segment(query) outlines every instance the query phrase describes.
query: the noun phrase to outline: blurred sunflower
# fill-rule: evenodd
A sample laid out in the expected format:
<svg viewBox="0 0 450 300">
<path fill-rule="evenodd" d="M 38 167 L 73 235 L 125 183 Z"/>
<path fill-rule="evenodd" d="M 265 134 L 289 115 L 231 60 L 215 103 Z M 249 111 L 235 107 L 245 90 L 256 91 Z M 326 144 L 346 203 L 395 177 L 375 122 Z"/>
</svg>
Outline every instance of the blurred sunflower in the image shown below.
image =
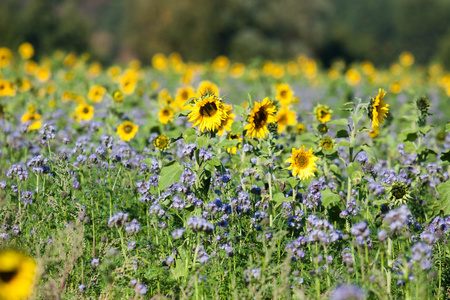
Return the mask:
<svg viewBox="0 0 450 300">
<path fill-rule="evenodd" d="M 29 131 L 32 130 L 36 130 L 41 128 L 41 115 L 37 113 L 33 112 L 26 112 L 22 117 L 21 119 L 22 123 L 28 123 L 29 125 L 27 130 Z"/>
<path fill-rule="evenodd" d="M 325 150 L 330 150 L 334 147 L 334 143 L 332 139 L 329 137 L 325 137 L 321 139 L 319 143 L 319 146 Z"/>
<path fill-rule="evenodd" d="M 34 54 L 34 49 L 32 45 L 30 43 L 26 42 L 22 44 L 21 44 L 18 49 L 19 53 L 23 59 L 27 60 L 31 58 Z"/>
<path fill-rule="evenodd" d="M 0 97 L 11 96 L 15 96 L 16 93 L 15 92 L 14 84 L 9 81 L 0 79 Z"/>
<path fill-rule="evenodd" d="M 280 101 L 280 102 L 283 106 L 287 106 L 292 103 L 293 97 L 293 92 L 288 84 L 278 84 L 277 87 L 276 100 Z"/>
<path fill-rule="evenodd" d="M 163 107 L 159 112 L 158 117 L 160 122 L 165 125 L 166 124 L 170 121 L 170 119 L 174 114 L 174 112 L 172 108 L 168 107 Z"/>
<path fill-rule="evenodd" d="M 307 151 L 303 145 L 298 149 L 292 148 L 292 156 L 284 162 L 290 163 L 288 170 L 292 170 L 292 176 L 297 176 L 298 175 L 301 180 L 311 178 L 309 177 L 314 176 L 314 171 L 316 170 L 316 166 L 315 161 L 318 160 L 318 157 L 314 156 L 312 152 L 312 148 Z"/>
<path fill-rule="evenodd" d="M 6 67 L 9 65 L 12 58 L 12 54 L 9 48 L 3 47 L 1 47 L 0 50 L 0 68 L 5 67 Z"/>
<path fill-rule="evenodd" d="M 213 65 L 214 70 L 221 72 L 226 71 L 229 65 L 229 60 L 226 56 L 220 55 L 222 56 L 219 56 L 214 60 L 212 65 Z"/>
<path fill-rule="evenodd" d="M 276 108 L 272 102 L 267 97 L 261 102 L 256 102 L 248 119 L 249 124 L 247 124 L 245 128 L 247 131 L 246 136 L 251 136 L 253 139 L 256 135 L 259 138 L 265 138 L 266 134 L 268 133 L 267 124 L 274 122 L 276 122 L 276 116 L 275 118 Z"/>
<path fill-rule="evenodd" d="M 35 61 L 31 60 L 29 60 L 25 62 L 24 67 L 25 72 L 30 75 L 33 75 L 36 71 L 38 67 L 38 65 Z"/>
<path fill-rule="evenodd" d="M 331 118 L 331 114 L 334 112 L 326 105 L 319 104 L 314 107 L 313 113 L 316 118 L 319 122 L 324 123 L 328 122 Z"/>
<path fill-rule="evenodd" d="M 213 83 L 209 81 L 203 81 L 201 82 L 200 82 L 197 93 L 197 97 L 199 98 L 205 95 L 209 95 L 210 94 L 214 95 L 218 97 L 219 95 L 219 90 L 216 84 Z"/>
<path fill-rule="evenodd" d="M 379 134 L 379 128 L 377 127 L 373 128 L 371 128 L 373 129 L 368 132 L 368 133 L 371 138 L 376 138 Z"/>
<path fill-rule="evenodd" d="M 116 90 L 113 94 L 113 100 L 116 102 L 122 102 L 124 98 L 124 94 L 119 90 Z"/>
<path fill-rule="evenodd" d="M 95 78 L 99 76 L 102 71 L 102 65 L 98 62 L 92 62 L 87 72 L 87 76 L 91 78 Z"/>
<path fill-rule="evenodd" d="M 235 63 L 231 66 L 230 71 L 230 76 L 234 78 L 240 78 L 245 72 L 246 66 L 242 63 Z"/>
<path fill-rule="evenodd" d="M 91 87 L 88 94 L 88 99 L 94 102 L 99 102 L 103 99 L 104 93 L 105 95 L 106 89 L 105 88 L 99 85 L 94 85 L 96 86 Z"/>
<path fill-rule="evenodd" d="M 242 138 L 241 138 L 239 133 L 234 135 L 230 132 L 228 135 L 228 140 L 236 140 L 236 138 L 239 142 L 238 145 L 230 148 L 227 148 L 227 152 L 229 153 L 236 154 L 238 146 L 240 149 L 241 147 Z"/>
<path fill-rule="evenodd" d="M 108 76 L 110 77 L 113 82 L 116 82 L 118 79 L 121 72 L 121 70 L 120 66 L 114 65 L 107 69 Z"/>
<path fill-rule="evenodd" d="M 180 88 L 177 90 L 177 94 L 175 100 L 175 101 L 180 108 L 183 109 L 187 109 L 190 107 L 188 106 L 185 107 L 184 105 L 186 102 L 186 101 L 193 97 L 195 97 L 195 92 L 193 88 L 189 86 L 185 86 L 187 87 Z"/>
<path fill-rule="evenodd" d="M 298 133 L 305 133 L 306 131 L 306 126 L 302 123 L 298 123 L 295 129 L 295 132 Z"/>
<path fill-rule="evenodd" d="M 84 103 L 82 103 L 78 105 L 76 109 L 76 116 L 77 121 L 86 120 L 90 120 L 93 118 L 94 114 L 94 107 Z"/>
<path fill-rule="evenodd" d="M 296 113 L 284 107 L 282 107 L 278 112 L 276 117 L 277 119 L 278 129 L 278 133 L 281 133 L 287 125 L 295 125 L 296 121 Z"/>
<path fill-rule="evenodd" d="M 133 93 L 136 87 L 137 79 L 137 72 L 134 70 L 129 70 L 125 72 L 125 74 L 120 78 L 119 83 L 120 89 L 124 94 L 129 95 Z"/>
<path fill-rule="evenodd" d="M 165 55 L 161 53 L 156 53 L 152 58 L 152 66 L 156 69 L 160 71 L 162 71 L 166 69 L 168 65 L 168 63 L 167 59 Z"/>
<path fill-rule="evenodd" d="M 378 127 L 379 127 L 379 125 L 384 123 L 384 117 L 386 117 L 389 110 L 388 108 L 389 106 L 388 104 L 384 103 L 383 99 L 387 93 L 382 89 L 380 87 L 378 95 L 374 98 L 371 98 L 370 103 L 368 109 L 368 115 L 369 117 L 372 121 L 372 129 Z"/>
<path fill-rule="evenodd" d="M 206 130 L 213 131 L 219 129 L 222 124 L 222 121 L 227 118 L 227 111 L 224 104 L 220 98 L 218 98 L 214 95 L 208 94 L 195 101 L 190 107 L 191 111 L 188 116 L 190 122 L 194 122 L 193 127 L 199 125 L 200 131 L 203 132 Z"/>
<path fill-rule="evenodd" d="M 161 151 L 165 150 L 169 146 L 170 140 L 167 136 L 163 135 L 158 135 L 153 142 L 154 146 L 160 150 Z"/>
<path fill-rule="evenodd" d="M 36 69 L 35 75 L 40 82 L 45 82 L 49 80 L 51 76 L 51 71 L 48 67 L 44 66 L 41 66 Z"/>
<path fill-rule="evenodd" d="M 232 123 L 234 122 L 235 116 L 232 111 L 232 106 L 230 105 L 224 105 L 226 112 L 227 115 L 225 119 L 222 120 L 221 125 L 218 129 L 218 135 L 221 136 L 226 132 L 224 131 L 230 131 Z"/>
<path fill-rule="evenodd" d="M 128 141 L 134 137 L 138 131 L 138 125 L 135 124 L 129 121 L 126 121 L 117 127 L 117 133 L 120 137 L 122 141 Z"/>
<path fill-rule="evenodd" d="M 15 250 L 5 250 L 0 252 L 0 299 L 7 300 L 18 300 L 27 298 L 31 296 L 35 284 L 36 268 L 36 262 L 32 259 Z"/>
</svg>

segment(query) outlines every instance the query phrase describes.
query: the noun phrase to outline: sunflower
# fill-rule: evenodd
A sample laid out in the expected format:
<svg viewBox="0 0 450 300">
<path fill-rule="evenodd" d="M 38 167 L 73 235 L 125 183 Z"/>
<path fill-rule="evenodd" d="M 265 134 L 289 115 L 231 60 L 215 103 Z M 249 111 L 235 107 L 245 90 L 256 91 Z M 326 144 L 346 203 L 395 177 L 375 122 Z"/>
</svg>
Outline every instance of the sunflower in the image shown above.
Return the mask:
<svg viewBox="0 0 450 300">
<path fill-rule="evenodd" d="M 232 106 L 230 105 L 225 105 L 225 109 L 227 114 L 227 117 L 226 118 L 222 120 L 221 125 L 218 129 L 218 135 L 221 136 L 223 135 L 225 131 L 230 131 L 232 123 L 234 122 L 235 116 L 232 111 Z"/>
<path fill-rule="evenodd" d="M 124 98 L 124 94 L 119 90 L 116 90 L 113 94 L 113 100 L 116 102 L 122 102 Z"/>
<path fill-rule="evenodd" d="M 34 54 L 34 50 L 33 46 L 30 43 L 26 42 L 20 45 L 18 50 L 22 58 L 26 60 L 31 58 Z"/>
<path fill-rule="evenodd" d="M 298 175 L 301 180 L 311 178 L 309 177 L 314 176 L 314 171 L 316 170 L 316 166 L 315 161 L 318 160 L 318 157 L 314 156 L 312 152 L 312 148 L 307 151 L 303 145 L 298 149 L 292 148 L 292 156 L 284 162 L 290 163 L 288 170 L 292 170 L 292 176 L 297 176 Z"/>
<path fill-rule="evenodd" d="M 105 95 L 106 89 L 105 88 L 99 85 L 94 85 L 96 86 L 91 87 L 88 94 L 88 99 L 89 99 L 94 102 L 99 102 L 103 99 L 104 93 Z"/>
<path fill-rule="evenodd" d="M 278 112 L 276 118 L 277 118 L 278 128 L 278 133 L 281 133 L 287 125 L 295 125 L 296 121 L 296 116 L 295 112 L 288 109 L 284 107 L 282 107 Z"/>
<path fill-rule="evenodd" d="M 94 107 L 89 105 L 85 103 L 82 103 L 78 105 L 76 109 L 76 117 L 77 121 L 85 120 L 87 121 L 92 119 L 94 115 Z"/>
<path fill-rule="evenodd" d="M 166 124 L 170 121 L 170 119 L 174 114 L 174 112 L 172 108 L 168 107 L 163 107 L 159 112 L 158 117 L 160 122 L 165 125 Z"/>
<path fill-rule="evenodd" d="M 160 150 L 161 151 L 165 150 L 169 146 L 170 140 L 167 136 L 163 135 L 158 135 L 153 142 L 154 146 Z"/>
<path fill-rule="evenodd" d="M 51 71 L 48 67 L 44 66 L 40 66 L 42 67 L 38 67 L 35 74 L 37 78 L 40 82 L 45 82 L 49 80 L 51 76 Z"/>
<path fill-rule="evenodd" d="M 33 75 L 36 71 L 38 67 L 38 65 L 35 61 L 31 60 L 29 60 L 25 62 L 24 67 L 25 72 L 30 75 Z"/>
<path fill-rule="evenodd" d="M 332 139 L 329 137 L 325 137 L 321 139 L 319 143 L 319 146 L 325 150 L 330 150 L 334 147 L 334 143 Z"/>
<path fill-rule="evenodd" d="M 1 80 L 0 78 L 0 97 L 9 96 L 15 96 L 16 92 L 15 91 L 14 85 L 12 82 L 5 80 Z"/>
<path fill-rule="evenodd" d="M 114 65 L 107 69 L 107 73 L 110 78 L 115 82 L 117 81 L 121 72 L 121 70 L 120 66 Z"/>
<path fill-rule="evenodd" d="M 36 262 L 32 259 L 15 250 L 5 250 L 0 252 L 0 299 L 7 300 L 17 300 L 30 297 L 33 291 L 36 273 Z"/>
<path fill-rule="evenodd" d="M 230 63 L 228 58 L 226 56 L 220 55 L 222 56 L 219 56 L 214 60 L 212 65 L 214 70 L 221 72 L 226 71 Z"/>
<path fill-rule="evenodd" d="M 377 127 L 373 128 L 371 128 L 373 129 L 368 132 L 368 133 L 371 138 L 376 138 L 379 134 L 379 128 Z"/>
<path fill-rule="evenodd" d="M 305 124 L 301 123 L 298 123 L 295 129 L 296 133 L 297 133 L 301 134 L 306 132 L 306 128 Z"/>
<path fill-rule="evenodd" d="M 0 68 L 5 67 L 6 67 L 9 65 L 12 58 L 12 54 L 10 49 L 5 47 L 1 47 L 0 50 Z"/>
<path fill-rule="evenodd" d="M 133 93 L 136 87 L 137 80 L 138 80 L 137 76 L 137 72 L 134 70 L 127 70 L 123 76 L 121 77 L 119 81 L 120 89 L 124 94 L 129 95 Z"/>
<path fill-rule="evenodd" d="M 138 131 L 138 125 L 135 124 L 129 121 L 126 121 L 117 127 L 117 133 L 120 137 L 122 141 L 128 141 L 134 137 Z"/>
<path fill-rule="evenodd" d="M 168 65 L 168 63 L 167 59 L 165 55 L 161 53 L 156 53 L 152 58 L 152 66 L 156 69 L 160 71 L 162 71 L 166 69 Z"/>
<path fill-rule="evenodd" d="M 241 147 L 242 138 L 241 138 L 239 133 L 234 135 L 231 133 L 229 133 L 228 136 L 228 140 L 236 140 L 236 138 L 239 142 L 237 146 L 234 146 L 230 148 L 227 148 L 227 152 L 229 153 L 236 154 L 238 146 L 240 149 Z"/>
<path fill-rule="evenodd" d="M 179 88 L 177 91 L 177 94 L 175 100 L 175 101 L 180 108 L 183 109 L 187 109 L 190 107 L 186 106 L 185 108 L 184 103 L 185 105 L 186 101 L 193 97 L 195 97 L 195 92 L 193 88 L 189 86 L 183 88 Z"/>
<path fill-rule="evenodd" d="M 200 82 L 197 93 L 197 97 L 199 98 L 205 95 L 214 95 L 218 97 L 219 95 L 219 90 L 216 84 L 213 83 L 209 81 L 203 81 L 201 82 Z"/>
<path fill-rule="evenodd" d="M 319 104 L 314 107 L 314 111 L 313 112 L 316 119 L 322 123 L 326 123 L 327 122 L 331 119 L 331 114 L 334 112 L 326 105 Z"/>
<path fill-rule="evenodd" d="M 377 127 L 384 122 L 384 117 L 386 117 L 389 110 L 389 108 L 388 110 L 389 105 L 384 103 L 383 99 L 386 94 L 386 93 L 383 89 L 379 89 L 379 93 L 376 97 L 371 99 L 368 110 L 368 115 L 371 120 L 372 120 L 372 129 Z"/>
<path fill-rule="evenodd" d="M 235 63 L 231 66 L 230 71 L 230 76 L 234 78 L 240 78 L 245 72 L 246 67 L 245 66 L 243 63 Z"/>
<path fill-rule="evenodd" d="M 387 187 L 387 191 L 389 195 L 389 199 L 391 203 L 395 206 L 399 205 L 406 204 L 406 202 L 412 198 L 408 187 L 404 182 L 400 181 L 395 181 L 388 189 Z"/>
<path fill-rule="evenodd" d="M 194 122 L 193 127 L 199 125 L 200 131 L 204 132 L 206 130 L 213 131 L 218 129 L 222 126 L 222 121 L 227 118 L 227 111 L 224 104 L 221 99 L 212 94 L 208 94 L 195 101 L 190 107 L 191 111 L 188 116 L 190 122 Z"/>
<path fill-rule="evenodd" d="M 278 84 L 277 87 L 276 100 L 277 100 L 284 106 L 290 105 L 293 99 L 293 92 L 288 84 Z"/>
<path fill-rule="evenodd" d="M 21 119 L 22 123 L 28 123 L 29 125 L 27 130 L 29 131 L 32 130 L 36 130 L 40 128 L 41 128 L 41 115 L 37 113 L 33 112 L 32 113 L 28 112 L 26 112 L 22 117 Z"/>
<path fill-rule="evenodd" d="M 248 130 L 247 131 L 246 136 L 251 136 L 253 139 L 256 135 L 259 138 L 265 138 L 266 134 L 268 133 L 267 124 L 277 121 L 275 116 L 276 108 L 273 103 L 267 97 L 261 102 L 256 102 L 248 119 L 249 125 L 248 123 L 244 129 Z"/>
</svg>

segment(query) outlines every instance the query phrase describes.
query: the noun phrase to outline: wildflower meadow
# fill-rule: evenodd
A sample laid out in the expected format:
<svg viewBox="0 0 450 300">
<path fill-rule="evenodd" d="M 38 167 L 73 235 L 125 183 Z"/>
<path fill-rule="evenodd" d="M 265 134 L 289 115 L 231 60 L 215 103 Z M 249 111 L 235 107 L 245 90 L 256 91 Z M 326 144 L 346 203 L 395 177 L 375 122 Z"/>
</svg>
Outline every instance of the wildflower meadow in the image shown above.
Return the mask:
<svg viewBox="0 0 450 300">
<path fill-rule="evenodd" d="M 242 64 L 223 56 L 202 63 L 185 61 L 178 53 L 154 55 L 149 66 L 138 61 L 106 66 L 92 60 L 89 55 L 56 51 L 51 55 L 34 61 L 34 46 L 26 42 L 17 49 L 0 48 L 0 299 L 446 299 L 450 299 L 450 186 L 449 175 L 450 149 L 450 73 L 437 63 L 425 66 L 416 64 L 413 54 L 404 51 L 388 68 L 376 68 L 370 61 L 348 64 L 338 60 L 329 69 L 302 54 L 290 61 L 258 61 Z"/>
</svg>

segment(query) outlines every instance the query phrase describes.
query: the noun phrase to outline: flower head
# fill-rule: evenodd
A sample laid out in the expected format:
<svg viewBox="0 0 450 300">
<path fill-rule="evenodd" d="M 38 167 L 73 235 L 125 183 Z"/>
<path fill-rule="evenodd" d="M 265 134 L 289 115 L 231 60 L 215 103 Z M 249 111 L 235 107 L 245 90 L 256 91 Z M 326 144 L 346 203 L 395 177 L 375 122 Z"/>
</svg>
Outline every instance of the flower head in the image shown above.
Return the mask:
<svg viewBox="0 0 450 300">
<path fill-rule="evenodd" d="M 330 106 L 324 105 L 319 104 L 314 107 L 314 112 L 313 110 L 314 115 L 319 122 L 324 123 L 328 122 L 331 118 L 331 114 L 334 112 L 328 107 Z"/>
<path fill-rule="evenodd" d="M 191 111 L 188 116 L 190 122 L 194 122 L 193 127 L 199 125 L 200 131 L 204 132 L 205 130 L 214 131 L 219 129 L 222 125 L 222 121 L 226 120 L 227 116 L 227 110 L 224 104 L 221 99 L 211 94 L 207 94 L 194 102 L 191 106 Z"/>
<path fill-rule="evenodd" d="M 94 102 L 100 102 L 103 98 L 104 93 L 105 95 L 106 89 L 103 87 L 98 85 L 94 85 L 96 86 L 91 87 L 89 91 L 88 96 L 89 100 L 93 101 Z"/>
<path fill-rule="evenodd" d="M 388 110 L 389 105 L 384 103 L 383 98 L 385 97 L 386 93 L 383 89 L 379 89 L 379 93 L 376 97 L 371 99 L 368 110 L 368 115 L 369 117 L 372 121 L 372 128 L 376 128 L 377 127 L 384 122 L 384 117 L 386 117 L 389 110 L 389 108 Z"/>
<path fill-rule="evenodd" d="M 163 135 L 159 135 L 159 136 L 155 138 L 153 142 L 156 148 L 157 148 L 162 151 L 166 149 L 168 146 L 170 142 L 170 140 L 167 136 Z"/>
<path fill-rule="evenodd" d="M 92 119 L 94 115 L 94 107 L 84 103 L 81 104 L 80 103 L 76 109 L 76 116 L 75 116 L 78 121 L 85 120 L 87 121 Z"/>
<path fill-rule="evenodd" d="M 284 106 L 290 105 L 293 99 L 293 92 L 288 84 L 278 84 L 277 87 L 276 100 L 277 100 Z"/>
<path fill-rule="evenodd" d="M 289 108 L 282 107 L 278 112 L 276 117 L 277 119 L 278 129 L 278 133 L 281 133 L 287 125 L 295 125 L 296 121 L 296 114 L 295 112 L 288 109 Z"/>
<path fill-rule="evenodd" d="M 120 137 L 122 141 L 128 141 L 134 137 L 138 131 L 138 125 L 135 124 L 129 121 L 126 121 L 120 125 L 119 126 L 117 130 L 117 133 Z"/>
<path fill-rule="evenodd" d="M 276 108 L 272 102 L 267 97 L 261 102 L 256 102 L 248 119 L 249 124 L 245 128 L 247 131 L 247 136 L 251 136 L 253 139 L 256 135 L 259 138 L 264 138 L 268 132 L 267 126 L 269 123 L 276 122 L 276 116 L 275 118 Z"/>
<path fill-rule="evenodd" d="M 316 166 L 315 161 L 317 161 L 319 157 L 314 156 L 312 152 L 312 148 L 307 151 L 304 146 L 303 146 L 298 149 L 292 148 L 292 157 L 285 161 L 291 164 L 287 170 L 292 170 L 292 176 L 297 176 L 298 175 L 300 179 L 307 179 L 312 176 L 314 176 L 314 171 L 316 170 Z"/>
<path fill-rule="evenodd" d="M 158 114 L 159 121 L 163 124 L 165 124 L 169 123 L 170 119 L 174 114 L 174 112 L 172 108 L 170 107 L 165 107 L 161 109 Z"/>
<path fill-rule="evenodd" d="M 28 130 L 36 130 L 40 128 L 41 128 L 42 123 L 41 122 L 41 115 L 37 113 L 33 112 L 33 113 L 28 112 L 24 114 L 21 119 L 22 123 L 29 123 Z"/>
</svg>

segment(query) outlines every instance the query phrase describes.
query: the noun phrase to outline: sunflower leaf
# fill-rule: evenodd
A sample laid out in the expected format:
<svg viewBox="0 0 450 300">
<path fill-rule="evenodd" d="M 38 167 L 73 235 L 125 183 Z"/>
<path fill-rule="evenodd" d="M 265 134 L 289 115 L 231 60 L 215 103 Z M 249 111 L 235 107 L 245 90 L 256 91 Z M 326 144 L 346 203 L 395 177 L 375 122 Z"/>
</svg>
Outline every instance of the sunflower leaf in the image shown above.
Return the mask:
<svg viewBox="0 0 450 300">
<path fill-rule="evenodd" d="M 241 121 L 234 121 L 231 126 L 231 131 L 233 135 L 235 135 L 239 133 L 242 133 L 244 129 L 244 128 Z"/>
<path fill-rule="evenodd" d="M 326 190 L 321 191 L 322 197 L 321 196 L 322 205 L 325 207 L 330 207 L 334 204 L 340 201 L 340 199 L 338 195 L 333 193 L 329 188 L 324 189 Z"/>
<path fill-rule="evenodd" d="M 344 126 L 348 125 L 349 123 L 347 119 L 343 118 L 344 119 L 340 119 L 334 120 L 329 122 L 328 124 L 332 124 Z"/>
<path fill-rule="evenodd" d="M 237 115 L 245 119 L 246 117 L 246 109 L 239 105 L 235 105 L 234 108 L 235 111 Z"/>
<path fill-rule="evenodd" d="M 184 169 L 184 166 L 180 165 L 177 161 L 172 161 L 168 163 L 162 168 L 159 183 L 159 188 L 160 190 L 164 190 L 168 185 L 172 184 L 179 179 Z"/>
</svg>

